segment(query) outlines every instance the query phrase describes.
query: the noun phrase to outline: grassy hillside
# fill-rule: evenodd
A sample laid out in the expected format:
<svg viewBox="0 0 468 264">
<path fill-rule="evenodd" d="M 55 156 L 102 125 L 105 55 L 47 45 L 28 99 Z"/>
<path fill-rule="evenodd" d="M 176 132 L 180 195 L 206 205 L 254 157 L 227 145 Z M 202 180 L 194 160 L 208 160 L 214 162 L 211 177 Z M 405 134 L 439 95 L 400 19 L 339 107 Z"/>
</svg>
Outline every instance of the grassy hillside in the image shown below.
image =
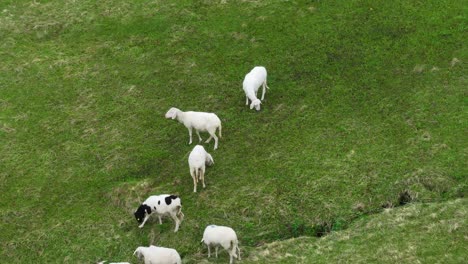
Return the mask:
<svg viewBox="0 0 468 264">
<path fill-rule="evenodd" d="M 447 202 L 431 204 L 416 204 L 392 210 L 388 209 L 384 213 L 361 219 L 355 223 L 346 231 L 335 232 L 321 239 L 304 237 L 268 244 L 251 253 L 250 259 L 252 263 L 388 263 L 466 263 L 466 248 L 468 229 L 467 214 L 468 202 L 466 198 Z"/>
<path fill-rule="evenodd" d="M 0 252 L 0 263 L 87 263 L 102 260 L 134 260 L 131 255 L 137 246 L 151 243 L 176 248 L 187 263 L 196 263 L 205 258 L 207 250 L 198 243 L 207 224 L 229 225 L 237 231 L 248 263 L 249 249 L 278 240 L 344 229 L 354 220 L 385 205 L 397 205 L 401 191 L 408 190 L 414 201 L 450 200 L 467 195 L 466 142 L 467 8 L 462 1 L 275 1 L 141 1 L 106 0 L 21 1 L 5 0 L 0 2 Z M 172 106 L 185 110 L 216 112 L 223 122 L 223 135 L 218 150 L 212 151 L 213 143 L 204 146 L 213 154 L 215 164 L 206 173 L 207 188 L 194 195 L 187 162 L 189 150 L 187 130 L 180 124 L 164 118 L 164 113 Z M 131 212 L 150 194 L 174 193 L 181 195 L 186 217 L 178 234 L 172 233 L 173 224 L 167 220 L 162 226 L 152 223 L 139 230 Z M 264 65 L 268 71 L 269 90 L 260 112 L 249 110 L 241 87 L 243 77 L 254 65 Z"/>
</svg>

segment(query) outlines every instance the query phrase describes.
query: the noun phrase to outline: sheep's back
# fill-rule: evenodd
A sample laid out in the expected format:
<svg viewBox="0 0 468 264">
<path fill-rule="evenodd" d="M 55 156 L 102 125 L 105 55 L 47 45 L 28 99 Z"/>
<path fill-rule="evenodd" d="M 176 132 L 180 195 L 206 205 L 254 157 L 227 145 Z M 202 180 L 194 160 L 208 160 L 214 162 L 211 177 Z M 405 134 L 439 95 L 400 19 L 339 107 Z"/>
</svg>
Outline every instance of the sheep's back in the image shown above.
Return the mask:
<svg viewBox="0 0 468 264">
<path fill-rule="evenodd" d="M 263 67 L 254 67 L 245 77 L 243 83 L 243 88 L 244 90 L 253 88 L 256 92 L 263 83 L 267 77 L 267 73 L 265 68 Z"/>
<path fill-rule="evenodd" d="M 145 260 L 151 260 L 151 263 L 156 264 L 173 264 L 176 260 L 179 264 L 180 262 L 180 257 L 178 253 L 175 249 L 162 247 L 150 246 L 146 252 L 145 256 Z"/>
<path fill-rule="evenodd" d="M 188 112 L 186 113 L 190 113 L 191 118 L 186 121 L 189 126 L 194 128 L 200 131 L 206 131 L 211 128 L 219 127 L 221 123 L 220 119 L 214 113 L 194 112 Z"/>
<path fill-rule="evenodd" d="M 214 243 L 217 244 L 221 243 L 225 241 L 230 241 L 237 240 L 237 237 L 235 232 L 232 228 L 223 226 L 217 226 L 213 225 L 207 227 L 204 232 L 203 239 L 206 244 L 210 244 Z"/>
</svg>

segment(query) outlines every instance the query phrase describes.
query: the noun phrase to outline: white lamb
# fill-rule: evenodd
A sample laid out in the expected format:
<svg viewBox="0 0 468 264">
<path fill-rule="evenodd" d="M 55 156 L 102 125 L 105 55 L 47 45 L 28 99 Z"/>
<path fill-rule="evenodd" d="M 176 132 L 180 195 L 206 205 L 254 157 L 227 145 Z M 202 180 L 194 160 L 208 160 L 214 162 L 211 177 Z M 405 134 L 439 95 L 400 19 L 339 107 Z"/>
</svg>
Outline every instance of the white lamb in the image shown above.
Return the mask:
<svg viewBox="0 0 468 264">
<path fill-rule="evenodd" d="M 194 192 L 196 192 L 198 180 L 202 180 L 203 188 L 205 188 L 204 176 L 205 172 L 206 165 L 210 166 L 215 163 L 212 157 L 201 145 L 196 145 L 190 154 L 188 160 L 189 165 L 190 169 L 190 173 L 193 179 L 194 187 Z"/>
<path fill-rule="evenodd" d="M 210 136 L 205 143 L 209 143 L 213 137 L 215 141 L 214 150 L 216 150 L 218 146 L 218 138 L 215 133 L 219 127 L 219 137 L 222 138 L 221 132 L 222 128 L 221 121 L 216 114 L 212 113 L 200 112 L 196 112 L 190 111 L 184 112 L 176 108 L 172 107 L 165 115 L 166 119 L 167 118 L 177 119 L 181 123 L 188 129 L 190 138 L 189 143 L 190 145 L 192 142 L 192 129 L 195 129 L 201 143 L 202 140 L 199 133 L 200 132 L 209 132 Z"/>
<path fill-rule="evenodd" d="M 265 100 L 264 99 L 266 88 L 270 89 L 267 85 L 267 72 L 265 68 L 266 67 L 258 66 L 252 69 L 245 77 L 243 83 L 243 89 L 246 95 L 246 105 L 248 105 L 249 98 L 251 101 L 250 109 L 255 108 L 258 112 L 260 109 L 261 100 Z M 260 101 L 257 97 L 257 93 L 260 86 L 263 86 L 262 96 Z"/>
<path fill-rule="evenodd" d="M 152 245 L 148 247 L 139 247 L 135 250 L 134 254 L 139 260 L 143 259 L 145 264 L 182 264 L 180 256 L 176 250 L 171 248 L 159 247 Z"/>
<path fill-rule="evenodd" d="M 238 240 L 235 232 L 232 228 L 224 226 L 208 225 L 205 230 L 201 242 L 203 242 L 207 245 L 208 249 L 208 258 L 211 255 L 210 246 L 214 246 L 215 250 L 216 258 L 218 257 L 218 247 L 221 246 L 226 250 L 227 250 L 230 256 L 230 264 L 234 263 L 233 262 L 233 258 L 238 258 L 238 260 L 241 260 L 240 251 L 238 244 Z M 238 254 L 239 255 L 235 254 L 237 249 Z"/>
<path fill-rule="evenodd" d="M 157 215 L 159 220 L 159 223 L 162 224 L 161 216 L 170 216 L 174 220 L 176 225 L 174 232 L 178 231 L 180 223 L 183 221 L 184 215 L 181 210 L 181 199 L 174 195 L 162 194 L 164 195 L 156 195 L 148 197 L 138 208 L 134 213 L 134 215 L 138 223 L 140 223 L 139 228 L 142 228 L 147 220 L 148 220 L 153 213 Z"/>
</svg>

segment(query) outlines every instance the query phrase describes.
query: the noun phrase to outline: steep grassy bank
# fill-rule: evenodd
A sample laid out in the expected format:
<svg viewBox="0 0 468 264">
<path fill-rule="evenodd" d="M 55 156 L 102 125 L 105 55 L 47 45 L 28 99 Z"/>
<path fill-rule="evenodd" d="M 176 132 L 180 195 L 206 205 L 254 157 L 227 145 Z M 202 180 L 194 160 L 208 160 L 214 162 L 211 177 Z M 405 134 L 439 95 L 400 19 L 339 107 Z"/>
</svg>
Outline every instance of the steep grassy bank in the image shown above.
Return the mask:
<svg viewBox="0 0 468 264">
<path fill-rule="evenodd" d="M 335 232 L 328 236 L 321 239 L 304 237 L 277 242 L 262 246 L 251 253 L 248 263 L 377 263 L 413 263 L 417 262 L 426 263 L 442 262 L 447 263 L 464 263 L 466 259 L 466 242 L 468 238 L 467 211 L 468 206 L 466 198 L 446 202 L 426 204 L 414 204 L 394 209 L 388 209 L 380 214 L 361 219 L 352 225 L 348 230 Z"/>
</svg>

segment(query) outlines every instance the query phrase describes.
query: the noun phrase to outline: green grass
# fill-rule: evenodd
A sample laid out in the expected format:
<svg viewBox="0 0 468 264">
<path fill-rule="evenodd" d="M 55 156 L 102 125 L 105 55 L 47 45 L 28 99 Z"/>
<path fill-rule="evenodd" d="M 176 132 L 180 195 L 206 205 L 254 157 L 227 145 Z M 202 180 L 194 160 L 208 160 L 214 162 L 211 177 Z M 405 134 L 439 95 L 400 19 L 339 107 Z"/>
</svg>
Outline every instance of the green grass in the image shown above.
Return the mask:
<svg viewBox="0 0 468 264">
<path fill-rule="evenodd" d="M 349 230 L 354 220 L 377 210 L 385 203 L 397 204 L 399 194 L 407 189 L 417 202 L 450 200 L 467 195 L 466 143 L 467 7 L 461 1 L 194 1 L 0 1 L 0 161 L 0 263 L 87 263 L 102 260 L 129 261 L 135 247 L 149 243 L 176 248 L 187 263 L 198 263 L 206 258 L 206 250 L 199 242 L 207 224 L 229 225 L 236 230 L 246 254 L 243 263 L 250 262 L 249 252 L 266 243 L 315 233 L 320 226 Z M 223 136 L 216 151 L 204 144 L 214 157 L 215 165 L 206 172 L 207 188 L 194 195 L 188 169 L 188 133 L 182 125 L 164 118 L 164 113 L 172 106 L 185 110 L 216 112 L 223 122 Z M 175 193 L 182 197 L 186 218 L 177 234 L 172 233 L 173 224 L 167 221 L 161 226 L 151 223 L 139 230 L 131 212 L 150 194 Z M 270 89 L 259 113 L 248 109 L 241 86 L 244 75 L 255 65 L 266 65 Z M 430 252 L 425 251 L 411 257 L 430 259 Z M 454 259 L 464 256 L 462 251 L 453 251 Z M 228 261 L 223 254 L 218 263 Z"/>
<path fill-rule="evenodd" d="M 419 262 L 424 263 L 466 263 L 466 243 L 468 231 L 467 218 L 468 199 L 464 198 L 452 201 L 429 204 L 414 204 L 400 208 L 387 210 L 383 213 L 358 220 L 346 231 L 334 232 L 321 239 L 306 237 L 295 238 L 265 245 L 252 252 L 249 257 L 252 263 L 415 263 Z"/>
</svg>

